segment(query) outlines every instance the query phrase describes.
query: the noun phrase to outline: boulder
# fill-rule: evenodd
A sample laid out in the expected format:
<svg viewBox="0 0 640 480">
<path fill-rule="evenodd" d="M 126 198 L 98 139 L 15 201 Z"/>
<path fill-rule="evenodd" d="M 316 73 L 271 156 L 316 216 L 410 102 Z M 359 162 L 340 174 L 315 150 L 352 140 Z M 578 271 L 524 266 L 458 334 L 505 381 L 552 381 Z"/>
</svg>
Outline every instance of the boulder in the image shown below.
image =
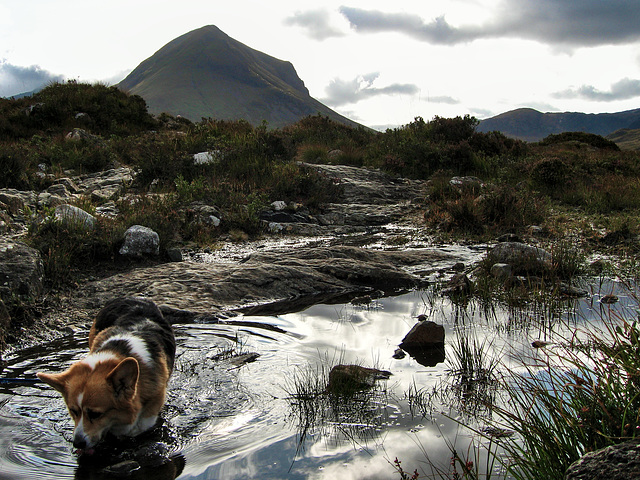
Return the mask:
<svg viewBox="0 0 640 480">
<path fill-rule="evenodd" d="M 496 245 L 488 254 L 488 259 L 491 265 L 498 263 L 507 264 L 511 265 L 513 274 L 543 274 L 552 269 L 552 255 L 543 249 L 518 242 L 504 242 Z"/>
<path fill-rule="evenodd" d="M 32 248 L 21 242 L 0 237 L 0 298 L 9 300 L 14 296 L 36 298 L 43 292 L 44 269 L 42 259 L 40 254 L 37 250 Z"/>
<path fill-rule="evenodd" d="M 123 245 L 119 251 L 119 254 L 134 257 L 142 257 L 148 255 L 159 255 L 159 237 L 157 233 L 151 229 L 147 227 L 139 225 L 134 225 L 125 232 Z"/>
<path fill-rule="evenodd" d="M 567 470 L 565 476 L 565 480 L 626 480 L 640 478 L 640 440 L 634 439 L 620 444 L 607 447 L 587 454 L 572 464 Z"/>
<path fill-rule="evenodd" d="M 445 337 L 445 331 L 443 326 L 431 321 L 420 321 L 412 327 L 412 328 L 403 339 L 400 345 L 401 348 L 406 351 L 418 349 L 431 348 L 444 345 Z"/>
<path fill-rule="evenodd" d="M 358 391 L 374 387 L 376 380 L 386 380 L 392 375 L 391 372 L 377 369 L 364 367 L 357 365 L 336 365 L 331 370 L 329 374 L 329 379 L 327 387 L 328 392 L 336 394 L 352 394 Z"/>
<path fill-rule="evenodd" d="M 60 222 L 67 225 L 71 225 L 75 227 L 82 228 L 89 230 L 94 229 L 96 220 L 94 216 L 79 208 L 68 204 L 64 204 L 56 207 L 54 211 L 54 218 Z"/>
</svg>

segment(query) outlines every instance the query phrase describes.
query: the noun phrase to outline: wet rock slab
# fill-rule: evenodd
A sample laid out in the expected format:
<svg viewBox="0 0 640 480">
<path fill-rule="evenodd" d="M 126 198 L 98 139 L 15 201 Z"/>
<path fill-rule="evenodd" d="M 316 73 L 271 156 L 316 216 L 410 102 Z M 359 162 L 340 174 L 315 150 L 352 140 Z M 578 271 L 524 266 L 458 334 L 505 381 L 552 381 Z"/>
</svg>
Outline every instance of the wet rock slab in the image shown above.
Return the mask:
<svg viewBox="0 0 640 480">
<path fill-rule="evenodd" d="M 164 307 L 163 313 L 182 315 L 186 321 L 192 313 L 208 319 L 229 312 L 243 311 L 251 313 L 263 313 L 271 306 L 280 312 L 292 311 L 322 300 L 360 294 L 368 291 L 381 290 L 390 293 L 395 290 L 415 288 L 422 284 L 422 278 L 409 272 L 412 267 L 445 261 L 448 257 L 454 263 L 457 259 L 445 253 L 427 249 L 400 251 L 385 251 L 343 246 L 300 248 L 295 250 L 254 253 L 240 262 L 198 263 L 190 262 L 170 263 L 138 269 L 87 284 L 81 290 L 77 300 L 81 308 L 96 309 L 113 297 L 135 295 L 147 297 Z"/>
</svg>

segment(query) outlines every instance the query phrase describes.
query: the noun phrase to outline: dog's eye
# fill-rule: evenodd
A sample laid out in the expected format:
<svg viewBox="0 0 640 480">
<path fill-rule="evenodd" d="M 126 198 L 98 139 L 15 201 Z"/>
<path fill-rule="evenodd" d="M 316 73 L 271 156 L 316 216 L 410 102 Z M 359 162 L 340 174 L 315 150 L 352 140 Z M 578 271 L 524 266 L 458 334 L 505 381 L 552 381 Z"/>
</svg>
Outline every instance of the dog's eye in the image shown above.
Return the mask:
<svg viewBox="0 0 640 480">
<path fill-rule="evenodd" d="M 80 410 L 74 407 L 75 408 L 70 408 L 70 412 L 73 417 L 77 417 L 80 416 L 81 413 Z"/>
<path fill-rule="evenodd" d="M 87 409 L 87 411 L 86 411 L 88 419 L 92 422 L 100 418 L 103 414 L 102 412 L 94 411 L 96 410 Z"/>
</svg>

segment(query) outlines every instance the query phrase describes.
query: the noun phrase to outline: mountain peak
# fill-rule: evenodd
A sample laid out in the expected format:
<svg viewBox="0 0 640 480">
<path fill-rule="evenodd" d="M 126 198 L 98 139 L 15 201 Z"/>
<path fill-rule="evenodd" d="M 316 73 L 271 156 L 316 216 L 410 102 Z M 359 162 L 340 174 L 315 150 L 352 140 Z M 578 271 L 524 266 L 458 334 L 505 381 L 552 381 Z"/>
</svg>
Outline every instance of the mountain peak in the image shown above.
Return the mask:
<svg viewBox="0 0 640 480">
<path fill-rule="evenodd" d="M 277 59 L 243 44 L 227 35 L 214 25 L 208 25 L 184 34 L 165 45 L 153 55 L 144 61 L 119 84 L 120 88 L 142 96 L 147 102 L 152 113 L 165 112 L 186 117 L 196 121 L 208 117 L 230 120 L 244 119 L 255 125 L 265 120 L 272 126 L 279 127 L 296 121 L 306 116 L 321 113 L 342 123 L 357 125 L 312 98 L 290 62 Z"/>
</svg>

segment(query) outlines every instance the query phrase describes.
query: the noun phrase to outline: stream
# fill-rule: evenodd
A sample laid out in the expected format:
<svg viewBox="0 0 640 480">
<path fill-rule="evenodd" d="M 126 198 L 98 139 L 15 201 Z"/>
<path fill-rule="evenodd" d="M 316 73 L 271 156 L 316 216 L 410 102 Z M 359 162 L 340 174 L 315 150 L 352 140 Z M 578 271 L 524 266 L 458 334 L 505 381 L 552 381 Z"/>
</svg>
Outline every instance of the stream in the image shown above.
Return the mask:
<svg viewBox="0 0 640 480">
<path fill-rule="evenodd" d="M 122 478 L 187 479 L 379 479 L 400 478 L 393 465 L 397 456 L 405 471 L 435 476 L 434 467 L 446 471 L 452 457 L 448 443 L 463 451 L 470 445 L 471 436 L 462 423 L 481 428 L 486 414 L 480 402 L 473 406 L 456 395 L 459 378 L 452 374 L 460 342 L 472 339 L 482 346 L 486 362 L 497 364 L 497 371 L 511 368 L 524 358 L 541 354 L 530 345 L 533 340 L 559 341 L 577 330 L 598 324 L 613 311 L 624 317 L 637 318 L 637 304 L 624 285 L 616 281 L 591 279 L 584 283 L 589 296 L 544 307 L 507 308 L 498 304 L 488 306 L 472 301 L 462 306 L 441 295 L 436 287 L 378 299 L 365 304 L 318 304 L 300 312 L 273 316 L 239 316 L 218 324 L 175 324 L 178 348 L 175 370 L 171 379 L 162 425 L 154 430 L 150 438 L 143 438 L 145 462 L 133 463 L 126 457 L 118 458 L 119 465 L 93 465 L 91 460 L 76 457 L 71 444 L 72 424 L 60 395 L 43 384 L 0 384 L 0 479 Z M 3 377 L 33 379 L 37 371 L 58 372 L 87 354 L 87 330 L 7 355 Z M 332 400 L 320 392 L 308 405 L 295 396 L 301 384 L 322 384 L 332 364 L 351 363 L 392 371 L 391 379 L 378 382 L 375 388 L 350 402 Z M 410 356 L 394 359 L 394 351 L 421 314 L 446 327 L 445 359 L 422 365 Z M 600 304 L 600 298 L 614 292 L 621 300 L 613 305 Z M 140 444 L 133 442 L 124 447 L 139 451 Z M 430 397 L 417 393 L 440 391 Z"/>
</svg>

